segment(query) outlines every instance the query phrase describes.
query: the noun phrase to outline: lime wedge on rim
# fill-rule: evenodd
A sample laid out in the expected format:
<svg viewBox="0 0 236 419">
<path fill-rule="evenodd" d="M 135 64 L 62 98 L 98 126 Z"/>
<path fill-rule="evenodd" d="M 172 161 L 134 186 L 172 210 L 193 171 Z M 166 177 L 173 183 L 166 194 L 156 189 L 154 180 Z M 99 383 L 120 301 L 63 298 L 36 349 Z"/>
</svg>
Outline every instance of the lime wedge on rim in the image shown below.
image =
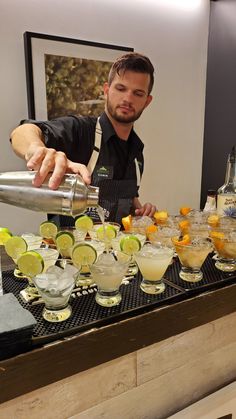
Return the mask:
<svg viewBox="0 0 236 419">
<path fill-rule="evenodd" d="M 72 261 L 75 267 L 79 268 L 83 265 L 88 265 L 92 264 L 96 261 L 97 257 L 97 252 L 95 248 L 91 245 L 86 243 L 79 243 L 73 248 L 72 255 Z"/>
<path fill-rule="evenodd" d="M 51 221 L 45 221 L 40 224 L 39 231 L 40 234 L 43 238 L 48 239 L 55 238 L 56 235 L 58 231 L 58 227 L 57 227 L 56 223 L 55 223 Z"/>
<path fill-rule="evenodd" d="M 5 244 L 5 248 L 6 252 L 11 258 L 15 260 L 23 253 L 27 251 L 28 246 L 26 242 L 23 237 L 17 236 L 13 236 L 9 238 Z"/>
<path fill-rule="evenodd" d="M 22 254 L 22 256 L 21 254 L 17 260 L 17 264 L 19 269 L 23 274 L 32 278 L 33 277 L 43 272 L 44 268 L 44 262 L 43 258 L 40 254 L 35 251 L 27 251 Z"/>
<path fill-rule="evenodd" d="M 0 245 L 4 245 L 12 235 L 12 234 L 9 229 L 4 227 L 0 227 Z"/>
<path fill-rule="evenodd" d="M 121 251 L 129 255 L 131 255 L 137 252 L 141 249 L 141 243 L 138 237 L 130 235 L 129 236 L 123 237 L 120 242 L 120 247 Z"/>
<path fill-rule="evenodd" d="M 105 225 L 105 228 L 103 225 L 99 227 L 96 232 L 97 238 L 102 241 L 105 239 L 110 240 L 114 239 L 117 235 L 117 231 L 115 227 L 111 225 Z M 105 232 L 105 236 L 104 238 L 104 234 Z"/>
<path fill-rule="evenodd" d="M 55 240 L 57 248 L 60 249 L 64 250 L 73 247 L 75 240 L 73 233 L 72 233 L 69 231 L 59 231 L 56 236 Z"/>
<path fill-rule="evenodd" d="M 80 215 L 75 221 L 75 228 L 79 230 L 80 229 L 85 230 L 87 232 L 93 228 L 93 222 L 92 218 L 87 215 Z"/>
</svg>

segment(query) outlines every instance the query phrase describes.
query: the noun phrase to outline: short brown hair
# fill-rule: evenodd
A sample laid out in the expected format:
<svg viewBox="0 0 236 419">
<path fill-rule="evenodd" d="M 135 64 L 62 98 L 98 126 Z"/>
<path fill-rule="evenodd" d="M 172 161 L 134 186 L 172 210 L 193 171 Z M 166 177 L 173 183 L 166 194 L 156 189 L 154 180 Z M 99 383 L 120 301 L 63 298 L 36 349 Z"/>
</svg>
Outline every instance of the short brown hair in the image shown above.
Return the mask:
<svg viewBox="0 0 236 419">
<path fill-rule="evenodd" d="M 145 73 L 150 75 L 150 81 L 148 91 L 149 95 L 153 87 L 154 81 L 154 68 L 150 60 L 145 56 L 141 54 L 135 52 L 131 52 L 121 56 L 114 62 L 110 70 L 108 78 L 108 83 L 110 86 L 116 74 L 120 75 L 120 72 L 131 71 L 139 73 Z"/>
</svg>

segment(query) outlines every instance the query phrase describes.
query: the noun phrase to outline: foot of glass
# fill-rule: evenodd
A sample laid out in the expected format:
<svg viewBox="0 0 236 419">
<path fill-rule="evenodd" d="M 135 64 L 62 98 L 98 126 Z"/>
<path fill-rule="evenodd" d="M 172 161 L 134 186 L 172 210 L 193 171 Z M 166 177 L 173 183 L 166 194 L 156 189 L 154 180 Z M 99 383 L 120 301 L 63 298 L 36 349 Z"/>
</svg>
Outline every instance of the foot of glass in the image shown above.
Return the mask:
<svg viewBox="0 0 236 419">
<path fill-rule="evenodd" d="M 110 307 L 118 305 L 121 301 L 122 297 L 119 291 L 118 290 L 114 291 L 104 291 L 100 290 L 98 291 L 97 291 L 95 299 L 98 304 L 104 307 Z"/>
<path fill-rule="evenodd" d="M 232 272 L 236 271 L 236 260 L 232 259 L 233 260 L 222 259 L 218 259 L 215 264 L 216 268 L 222 271 L 227 272 Z"/>
<path fill-rule="evenodd" d="M 76 278 L 76 279 L 75 283 L 77 287 L 80 286 L 89 286 L 94 285 L 94 281 L 92 277 L 91 273 L 89 273 L 83 274 L 79 273 Z"/>
<path fill-rule="evenodd" d="M 182 267 L 182 268 L 179 274 L 180 278 L 187 282 L 197 282 L 202 280 L 203 276 L 202 272 L 198 269 L 194 269 Z"/>
<path fill-rule="evenodd" d="M 71 306 L 69 304 L 68 306 L 62 309 L 53 310 L 45 307 L 42 314 L 44 319 L 48 321 L 49 322 L 61 322 L 66 320 L 71 316 L 72 312 Z"/>
<path fill-rule="evenodd" d="M 146 279 L 143 278 L 142 283 L 141 281 L 140 287 L 142 291 L 148 294 L 159 294 L 164 292 L 165 288 L 166 287 L 164 282 L 161 281 L 163 280 L 157 281 L 150 281 Z"/>
</svg>

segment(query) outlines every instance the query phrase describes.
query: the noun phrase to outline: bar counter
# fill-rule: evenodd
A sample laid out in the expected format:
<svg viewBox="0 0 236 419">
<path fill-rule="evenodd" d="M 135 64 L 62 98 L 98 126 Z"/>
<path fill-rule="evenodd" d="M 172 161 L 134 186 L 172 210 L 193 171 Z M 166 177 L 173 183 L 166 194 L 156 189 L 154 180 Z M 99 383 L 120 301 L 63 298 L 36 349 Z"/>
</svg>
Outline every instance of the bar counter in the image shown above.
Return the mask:
<svg viewBox="0 0 236 419">
<path fill-rule="evenodd" d="M 236 332 L 232 332 L 232 326 L 236 318 L 236 283 L 232 280 L 218 288 L 214 288 L 186 298 L 176 302 L 172 301 L 141 314 L 131 315 L 117 322 L 94 328 L 49 343 L 41 347 L 8 359 L 0 361 L 0 392 L 1 412 L 8 414 L 17 414 L 17 418 L 36 418 L 41 416 L 27 411 L 31 402 L 25 402 L 28 407 L 22 408 L 20 413 L 18 403 L 22 405 L 25 397 L 30 399 L 34 395 L 40 398 L 40 391 L 48 389 L 49 393 L 61 383 L 68 385 L 67 379 L 83 382 L 84 377 L 97 371 L 105 371 L 110 365 L 115 374 L 117 362 L 135 362 L 135 378 L 123 390 L 104 396 L 100 399 L 91 400 L 79 406 L 75 404 L 63 402 L 67 413 L 63 413 L 63 407 L 60 408 L 60 414 L 53 416 L 49 414 L 50 404 L 47 400 L 48 417 L 68 418 L 73 416 L 87 418 L 100 417 L 98 409 L 93 417 L 93 408 L 101 409 L 100 403 L 108 403 L 105 409 L 107 415 L 101 417 L 109 417 L 109 402 L 115 397 L 125 395 L 128 391 L 140 390 L 145 383 L 158 379 L 155 374 L 143 381 L 140 377 L 145 369 L 145 362 L 140 363 L 139 379 L 137 375 L 137 364 L 140 356 L 156 362 L 150 367 L 154 370 L 166 344 L 171 345 L 174 351 L 170 357 L 180 357 L 180 352 L 175 352 L 175 339 L 182 341 L 182 356 L 187 360 L 180 363 L 188 369 L 188 356 L 191 352 L 191 347 L 195 341 L 194 353 L 198 353 L 200 344 L 206 362 L 210 352 L 218 350 L 217 364 L 218 372 L 214 365 L 210 365 L 207 373 L 204 380 L 205 385 L 199 384 L 202 388 L 192 394 L 190 389 L 189 397 L 180 397 L 172 403 L 166 400 L 167 394 L 162 394 L 163 408 L 159 399 L 157 416 L 154 400 L 149 401 L 149 407 L 154 413 L 147 417 L 160 418 L 167 414 L 173 413 L 191 403 L 234 380 L 236 376 L 236 357 L 227 355 L 230 368 L 226 367 L 225 354 L 221 353 L 227 346 L 236 350 Z M 216 336 L 211 332 L 207 339 L 205 334 L 209 327 L 217 330 L 222 327 L 225 335 L 220 334 Z M 195 371 L 201 371 L 205 362 L 199 359 Z M 145 402 L 140 394 L 135 402 L 136 407 Z M 99 387 L 100 383 L 99 374 L 92 385 Z M 171 368 L 175 371 L 177 365 L 168 366 L 168 374 Z M 141 418 L 138 412 L 136 416 L 127 416 L 127 418 Z M 113 413 L 112 419 L 123 416 Z M 88 416 L 82 416 L 89 409 Z M 214 370 L 214 380 L 210 375 Z M 106 382 L 109 388 L 109 375 Z M 123 400 L 124 409 L 127 403 Z M 165 390 L 170 394 L 170 388 Z M 43 408 L 40 413 L 42 418 Z"/>
</svg>

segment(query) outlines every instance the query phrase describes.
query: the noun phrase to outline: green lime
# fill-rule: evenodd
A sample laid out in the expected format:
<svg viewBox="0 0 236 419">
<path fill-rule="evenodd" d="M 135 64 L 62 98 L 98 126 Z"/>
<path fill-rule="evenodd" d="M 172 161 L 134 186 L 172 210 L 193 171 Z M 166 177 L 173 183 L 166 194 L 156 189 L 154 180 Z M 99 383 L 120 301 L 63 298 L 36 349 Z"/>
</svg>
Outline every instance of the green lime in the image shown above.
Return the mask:
<svg viewBox="0 0 236 419">
<path fill-rule="evenodd" d="M 13 236 L 9 238 L 5 244 L 5 249 L 7 254 L 14 260 L 16 260 L 22 253 L 26 252 L 28 247 L 26 242 L 23 237 L 17 236 Z"/>
<path fill-rule="evenodd" d="M 12 235 L 12 234 L 9 229 L 4 227 L 0 227 L 0 245 L 5 245 L 5 244 Z"/>
<path fill-rule="evenodd" d="M 141 243 L 137 236 L 128 235 L 130 236 L 123 237 L 120 242 L 120 247 L 121 251 L 129 255 L 131 255 L 140 250 L 141 248 Z"/>
<path fill-rule="evenodd" d="M 93 228 L 93 222 L 92 218 L 87 215 L 82 215 L 76 219 L 75 222 L 75 226 L 77 230 L 81 229 L 86 231 L 87 232 Z"/>
<path fill-rule="evenodd" d="M 17 262 L 17 264 L 19 269 L 23 274 L 32 278 L 33 277 L 43 272 L 44 266 L 44 262 L 43 258 L 40 254 L 35 251 L 27 251 L 18 257 Z"/>
<path fill-rule="evenodd" d="M 59 231 L 56 236 L 55 240 L 57 248 L 58 249 L 64 250 L 73 247 L 75 240 L 73 233 L 72 233 L 68 231 Z"/>
<path fill-rule="evenodd" d="M 103 241 L 106 239 L 110 241 L 111 240 L 115 238 L 117 234 L 117 231 L 115 227 L 111 225 L 109 225 L 103 226 L 103 225 L 97 229 L 96 234 L 98 239 L 102 241 Z M 105 236 L 104 238 L 104 234 L 105 232 Z"/>
<path fill-rule="evenodd" d="M 83 265 L 88 265 L 92 264 L 96 261 L 97 257 L 97 252 L 95 248 L 91 245 L 86 243 L 79 243 L 73 248 L 72 255 L 72 261 L 74 265 L 78 268 L 79 268 Z"/>
<path fill-rule="evenodd" d="M 56 223 L 55 223 L 51 221 L 45 221 L 40 224 L 39 231 L 40 234 L 43 238 L 48 239 L 55 238 L 56 235 L 58 231 L 58 227 L 57 227 Z"/>
</svg>

